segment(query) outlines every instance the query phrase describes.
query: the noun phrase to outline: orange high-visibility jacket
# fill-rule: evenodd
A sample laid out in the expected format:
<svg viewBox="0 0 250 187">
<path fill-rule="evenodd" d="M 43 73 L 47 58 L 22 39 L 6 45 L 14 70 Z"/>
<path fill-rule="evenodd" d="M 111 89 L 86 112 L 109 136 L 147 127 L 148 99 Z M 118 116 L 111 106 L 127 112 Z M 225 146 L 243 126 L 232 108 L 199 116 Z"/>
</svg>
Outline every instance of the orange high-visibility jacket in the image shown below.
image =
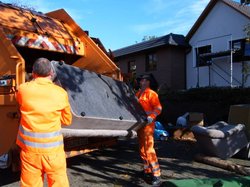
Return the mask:
<svg viewBox="0 0 250 187">
<path fill-rule="evenodd" d="M 56 85 L 50 80 L 46 78 L 37 78 L 34 80 L 20 85 L 17 95 L 17 100 L 20 106 L 21 115 L 21 119 L 17 138 L 16 143 L 25 151 L 30 151 L 38 153 L 45 153 L 61 151 L 63 150 L 63 137 L 60 131 L 61 129 L 61 124 L 66 125 L 71 125 L 72 115 L 70 109 L 67 92 L 62 88 Z"/>
<path fill-rule="evenodd" d="M 144 92 L 138 91 L 136 94 L 137 98 L 139 99 L 139 103 L 141 104 L 147 115 L 155 120 L 157 116 L 161 113 L 162 109 L 162 107 L 159 100 L 158 95 L 157 93 L 149 88 L 146 88 Z"/>
</svg>

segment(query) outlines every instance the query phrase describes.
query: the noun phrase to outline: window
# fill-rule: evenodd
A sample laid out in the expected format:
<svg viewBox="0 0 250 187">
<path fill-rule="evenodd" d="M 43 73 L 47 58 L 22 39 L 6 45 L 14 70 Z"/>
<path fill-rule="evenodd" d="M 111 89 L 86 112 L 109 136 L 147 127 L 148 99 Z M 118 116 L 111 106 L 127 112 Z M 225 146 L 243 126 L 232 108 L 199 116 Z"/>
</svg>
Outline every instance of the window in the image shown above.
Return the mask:
<svg viewBox="0 0 250 187">
<path fill-rule="evenodd" d="M 139 89 L 136 81 L 136 64 L 134 60 L 130 60 L 132 61 L 128 61 L 128 73 L 126 79 L 124 76 L 124 82 L 126 82 L 129 86 L 135 90 Z"/>
<path fill-rule="evenodd" d="M 150 53 L 146 55 L 146 71 L 155 71 L 157 68 L 157 63 L 158 59 L 156 54 L 154 53 Z"/>
<path fill-rule="evenodd" d="M 244 45 L 244 39 L 239 39 L 237 40 L 233 40 L 232 42 L 233 58 L 233 62 L 239 62 L 243 61 Z M 229 45 L 231 48 L 231 42 L 230 40 Z"/>
<path fill-rule="evenodd" d="M 211 59 L 210 57 L 206 57 L 205 54 L 211 53 L 211 45 L 209 45 L 205 46 L 199 47 L 195 49 L 196 53 L 196 65 L 197 67 L 202 66 L 207 66 L 211 64 Z"/>
<path fill-rule="evenodd" d="M 135 61 L 129 61 L 128 64 L 128 73 L 135 72 L 136 72 L 136 66 Z"/>
<path fill-rule="evenodd" d="M 233 40 L 232 42 L 233 56 L 233 62 L 237 62 L 248 61 L 250 60 L 250 42 L 248 38 L 244 39 Z M 229 45 L 231 45 L 231 42 L 229 42 Z"/>
<path fill-rule="evenodd" d="M 232 43 L 232 48 L 234 51 L 238 51 L 242 50 L 243 46 L 243 40 L 234 40 Z"/>
<path fill-rule="evenodd" d="M 244 56 L 249 58 L 250 56 L 250 39 L 246 39 L 245 44 Z"/>
</svg>

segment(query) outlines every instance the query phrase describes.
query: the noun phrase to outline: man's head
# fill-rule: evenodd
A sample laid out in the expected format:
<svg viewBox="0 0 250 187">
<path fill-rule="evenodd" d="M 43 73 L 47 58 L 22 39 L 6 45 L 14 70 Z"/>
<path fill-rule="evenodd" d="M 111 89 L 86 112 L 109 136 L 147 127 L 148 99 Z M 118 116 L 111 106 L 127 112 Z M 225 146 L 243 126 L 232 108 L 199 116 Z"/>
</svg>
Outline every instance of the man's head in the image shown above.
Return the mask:
<svg viewBox="0 0 250 187">
<path fill-rule="evenodd" d="M 150 87 L 150 85 L 151 77 L 148 75 L 143 75 L 140 80 L 140 85 L 141 89 L 145 89 L 149 87 Z"/>
<path fill-rule="evenodd" d="M 33 77 L 47 77 L 52 76 L 52 71 L 53 73 L 51 63 L 48 59 L 44 58 L 39 58 L 34 62 L 33 67 L 33 72 L 32 70 Z"/>
</svg>

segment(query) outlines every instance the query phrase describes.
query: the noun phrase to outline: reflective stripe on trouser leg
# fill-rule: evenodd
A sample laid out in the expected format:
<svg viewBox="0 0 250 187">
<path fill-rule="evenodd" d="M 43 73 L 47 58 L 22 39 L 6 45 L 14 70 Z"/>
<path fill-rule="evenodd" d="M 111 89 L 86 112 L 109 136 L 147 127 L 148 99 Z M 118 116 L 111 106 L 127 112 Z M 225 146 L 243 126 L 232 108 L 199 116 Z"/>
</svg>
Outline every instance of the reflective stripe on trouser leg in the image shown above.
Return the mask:
<svg viewBox="0 0 250 187">
<path fill-rule="evenodd" d="M 148 161 L 147 160 L 143 160 L 143 162 L 144 168 L 143 166 L 144 173 L 152 173 L 152 171 Z"/>
<path fill-rule="evenodd" d="M 160 176 L 161 175 L 160 171 L 160 167 L 158 162 L 154 162 L 156 163 L 151 163 L 152 171 L 153 175 L 156 176 Z"/>
<path fill-rule="evenodd" d="M 151 168 L 149 164 L 144 164 L 144 173 L 152 173 L 152 172 Z"/>
</svg>

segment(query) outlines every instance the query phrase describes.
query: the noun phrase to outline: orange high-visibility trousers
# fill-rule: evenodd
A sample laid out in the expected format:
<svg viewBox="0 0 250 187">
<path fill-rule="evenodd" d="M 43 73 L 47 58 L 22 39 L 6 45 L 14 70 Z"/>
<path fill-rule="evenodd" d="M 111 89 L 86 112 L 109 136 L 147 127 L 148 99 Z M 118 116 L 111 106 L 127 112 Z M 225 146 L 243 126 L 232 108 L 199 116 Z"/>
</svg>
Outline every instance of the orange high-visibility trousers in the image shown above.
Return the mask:
<svg viewBox="0 0 250 187">
<path fill-rule="evenodd" d="M 42 154 L 38 154 L 30 152 L 21 151 L 20 157 L 21 159 L 21 179 L 20 183 L 21 187 L 43 187 L 44 173 L 48 174 L 47 175 L 48 186 L 51 187 L 68 187 L 69 185 L 68 178 L 66 172 L 66 157 L 65 152 L 61 151 L 62 152 L 50 153 Z"/>
<path fill-rule="evenodd" d="M 143 159 L 144 167 L 144 172 L 147 173 L 151 173 L 155 176 L 157 176 L 157 177 L 161 175 L 160 170 L 160 168 L 157 157 L 154 147 L 154 136 L 155 123 L 153 122 L 142 128 L 138 131 L 139 147 L 140 154 L 142 161 Z"/>
</svg>

